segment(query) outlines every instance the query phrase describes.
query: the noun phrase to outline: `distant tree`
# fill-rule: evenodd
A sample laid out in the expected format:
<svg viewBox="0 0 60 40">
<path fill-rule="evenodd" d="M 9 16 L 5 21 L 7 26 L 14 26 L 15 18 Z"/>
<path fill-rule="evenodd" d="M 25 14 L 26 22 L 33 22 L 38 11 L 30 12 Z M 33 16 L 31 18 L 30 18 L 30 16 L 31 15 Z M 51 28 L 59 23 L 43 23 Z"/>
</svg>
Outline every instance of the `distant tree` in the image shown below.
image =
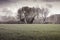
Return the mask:
<svg viewBox="0 0 60 40">
<path fill-rule="evenodd" d="M 18 14 L 20 18 L 20 21 L 22 21 L 26 24 L 29 23 L 27 24 L 33 23 L 34 18 L 36 14 L 35 13 L 35 9 L 34 8 L 26 7 L 28 6 L 24 7 L 21 7 L 23 8 L 18 10 Z"/>
<path fill-rule="evenodd" d="M 45 23 L 47 16 L 49 12 L 47 8 L 42 8 L 41 11 L 42 16 L 43 20 L 43 23 Z"/>
<path fill-rule="evenodd" d="M 20 20 L 20 23 L 26 23 L 26 21 L 24 21 L 25 17 L 25 14 L 24 13 L 26 12 L 21 9 L 23 8 L 19 9 L 18 10 L 18 16 Z"/>
</svg>

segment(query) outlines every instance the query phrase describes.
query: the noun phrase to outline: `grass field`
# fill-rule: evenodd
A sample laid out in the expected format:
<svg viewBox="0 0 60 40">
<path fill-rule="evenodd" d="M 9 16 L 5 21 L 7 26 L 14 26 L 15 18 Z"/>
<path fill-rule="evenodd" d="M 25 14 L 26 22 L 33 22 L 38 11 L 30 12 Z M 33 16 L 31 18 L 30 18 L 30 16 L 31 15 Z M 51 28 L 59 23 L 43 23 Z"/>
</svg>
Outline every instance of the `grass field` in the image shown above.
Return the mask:
<svg viewBox="0 0 60 40">
<path fill-rule="evenodd" d="M 0 24 L 0 40 L 60 40 L 60 24 Z"/>
</svg>

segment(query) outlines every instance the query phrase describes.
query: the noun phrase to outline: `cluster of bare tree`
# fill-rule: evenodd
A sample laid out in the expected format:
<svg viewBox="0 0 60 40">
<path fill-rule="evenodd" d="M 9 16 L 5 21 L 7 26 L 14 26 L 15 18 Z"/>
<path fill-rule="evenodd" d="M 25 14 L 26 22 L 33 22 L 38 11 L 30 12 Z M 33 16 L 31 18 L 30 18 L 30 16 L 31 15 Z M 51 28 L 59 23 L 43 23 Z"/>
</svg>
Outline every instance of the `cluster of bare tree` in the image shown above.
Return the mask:
<svg viewBox="0 0 60 40">
<path fill-rule="evenodd" d="M 43 9 L 38 8 L 34 8 L 33 6 L 32 8 L 25 6 L 27 7 L 22 7 L 22 8 L 18 10 L 18 15 L 20 19 L 20 22 L 27 24 L 31 24 L 34 23 L 34 20 L 38 19 L 36 20 L 40 19 L 38 18 L 40 14 L 42 18 L 42 23 L 45 23 L 46 18 L 48 14 L 48 9 L 46 8 L 41 8 Z M 36 19 L 35 18 L 36 16 Z M 35 22 L 35 23 L 36 23 L 37 22 Z"/>
<path fill-rule="evenodd" d="M 10 15 L 11 13 L 12 15 L 12 12 L 8 10 L 3 10 L 4 14 L 6 11 L 6 16 L 3 16 L 2 19 L 3 21 L 0 20 L 0 24 L 1 23 L 5 24 L 3 23 L 11 24 L 50 24 L 51 22 L 51 24 L 55 23 L 53 24 L 57 23 L 55 24 L 60 23 L 59 19 L 60 21 L 59 17 L 60 19 L 60 14 L 49 16 L 51 17 L 47 17 L 47 16 L 49 12 L 48 8 L 40 8 L 36 7 L 35 9 L 35 7 L 31 7 L 25 6 L 26 7 L 19 8 L 17 11 L 17 16 L 15 18 Z M 5 12 L 4 13 L 4 11 L 5 11 Z"/>
</svg>

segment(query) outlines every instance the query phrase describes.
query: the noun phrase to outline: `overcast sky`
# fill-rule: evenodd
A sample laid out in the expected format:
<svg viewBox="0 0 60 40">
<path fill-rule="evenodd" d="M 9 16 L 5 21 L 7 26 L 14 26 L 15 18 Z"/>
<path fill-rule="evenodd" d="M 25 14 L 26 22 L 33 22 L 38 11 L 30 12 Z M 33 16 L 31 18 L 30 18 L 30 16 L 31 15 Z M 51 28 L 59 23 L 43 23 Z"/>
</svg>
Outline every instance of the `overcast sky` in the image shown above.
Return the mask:
<svg viewBox="0 0 60 40">
<path fill-rule="evenodd" d="M 39 8 L 45 7 L 49 8 L 49 13 L 52 14 L 59 14 L 60 12 L 60 0 L 0 0 L 0 10 L 1 8 L 0 13 L 2 9 L 3 11 L 4 8 L 8 8 L 6 9 L 10 10 L 15 13 L 15 11 L 16 13 L 18 9 L 23 6 L 27 6 L 34 7 L 32 6 L 37 7 L 41 7 Z M 50 9 L 49 6 L 52 6 Z M 0 14 L 1 16 L 1 12 Z"/>
</svg>

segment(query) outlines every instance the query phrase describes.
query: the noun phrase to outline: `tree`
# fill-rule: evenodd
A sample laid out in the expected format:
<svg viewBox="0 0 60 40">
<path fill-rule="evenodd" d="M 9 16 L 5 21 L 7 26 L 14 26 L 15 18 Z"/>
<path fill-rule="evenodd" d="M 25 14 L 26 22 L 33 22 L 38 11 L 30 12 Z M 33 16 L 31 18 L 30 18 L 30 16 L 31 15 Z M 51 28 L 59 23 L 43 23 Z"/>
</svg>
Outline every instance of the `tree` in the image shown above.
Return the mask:
<svg viewBox="0 0 60 40">
<path fill-rule="evenodd" d="M 43 19 L 43 23 L 45 23 L 48 13 L 49 12 L 47 8 L 42 8 L 41 11 L 42 17 Z"/>
<path fill-rule="evenodd" d="M 24 7 L 21 7 L 23 8 L 18 10 L 18 14 L 20 18 L 20 21 L 24 22 L 25 24 L 29 23 L 27 24 L 33 23 L 34 18 L 36 14 L 35 13 L 35 9 L 34 8 L 26 7 L 28 6 Z"/>
</svg>

